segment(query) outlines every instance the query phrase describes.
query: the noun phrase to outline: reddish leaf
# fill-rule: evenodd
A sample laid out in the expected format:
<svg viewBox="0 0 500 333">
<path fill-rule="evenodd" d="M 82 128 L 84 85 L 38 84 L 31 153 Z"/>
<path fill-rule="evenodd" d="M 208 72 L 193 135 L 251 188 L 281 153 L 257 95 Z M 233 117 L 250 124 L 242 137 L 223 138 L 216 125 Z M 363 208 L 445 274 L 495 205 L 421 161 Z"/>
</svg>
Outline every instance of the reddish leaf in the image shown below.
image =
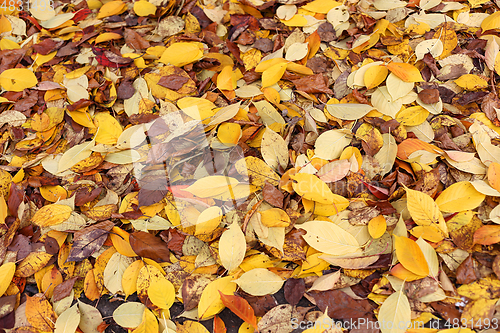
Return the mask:
<svg viewBox="0 0 500 333">
<path fill-rule="evenodd" d="M 491 245 L 500 242 L 500 225 L 485 225 L 478 229 L 474 234 L 474 242 L 475 244 L 486 245 Z"/>
<path fill-rule="evenodd" d="M 247 301 L 243 298 L 238 296 L 232 295 L 225 295 L 220 292 L 222 303 L 240 318 L 246 322 L 251 325 L 258 331 L 256 317 L 253 309 Z"/>
<path fill-rule="evenodd" d="M 333 91 L 329 89 L 326 85 L 325 80 L 323 74 L 318 74 L 314 75 L 308 76 L 298 79 L 292 81 L 298 90 L 303 91 L 307 93 L 322 93 L 333 94 Z"/>
<path fill-rule="evenodd" d="M 53 293 L 52 302 L 56 302 L 70 295 L 72 289 L 78 277 L 72 277 L 58 285 L 54 288 Z"/>
<path fill-rule="evenodd" d="M 214 318 L 213 329 L 214 327 L 214 333 L 226 333 L 227 331 L 225 324 L 222 319 L 218 316 L 216 315 Z"/>
<path fill-rule="evenodd" d="M 158 262 L 170 262 L 170 253 L 168 249 L 167 244 L 160 239 L 160 238 L 146 232 L 140 231 L 139 232 L 135 232 L 130 235 L 130 244 L 135 253 L 143 257 L 149 258 Z"/>
</svg>

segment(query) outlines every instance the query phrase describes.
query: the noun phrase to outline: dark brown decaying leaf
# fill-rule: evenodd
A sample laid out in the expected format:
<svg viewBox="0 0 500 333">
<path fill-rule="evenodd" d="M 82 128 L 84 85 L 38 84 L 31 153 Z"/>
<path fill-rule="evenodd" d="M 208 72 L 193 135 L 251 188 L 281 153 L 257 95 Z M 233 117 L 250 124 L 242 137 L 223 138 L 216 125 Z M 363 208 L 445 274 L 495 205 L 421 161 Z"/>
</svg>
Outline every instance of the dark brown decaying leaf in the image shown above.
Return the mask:
<svg viewBox="0 0 500 333">
<path fill-rule="evenodd" d="M 89 257 L 93 253 L 102 247 L 107 238 L 109 232 L 115 224 L 109 221 L 105 221 L 99 223 L 83 229 L 79 231 L 74 233 L 74 240 L 67 261 L 81 261 Z"/>
<path fill-rule="evenodd" d="M 271 204 L 276 207 L 283 208 L 283 202 L 284 196 L 282 192 L 272 185 L 266 180 L 263 189 L 263 197 L 265 201 Z"/>
<path fill-rule="evenodd" d="M 14 295 L 9 295 L 11 296 L 6 296 L 0 297 L 0 318 L 2 318 L 14 311 L 16 303 L 16 296 Z"/>
<path fill-rule="evenodd" d="M 284 288 L 284 292 L 285 298 L 289 304 L 296 306 L 302 298 L 305 292 L 305 284 L 304 279 L 288 279 L 285 283 Z"/>
<path fill-rule="evenodd" d="M 183 85 L 189 81 L 189 78 L 180 75 L 172 74 L 172 75 L 161 77 L 158 83 L 160 85 L 169 89 L 175 90 L 179 90 Z"/>
<path fill-rule="evenodd" d="M 78 277 L 71 277 L 65 281 L 55 287 L 53 291 L 53 295 L 52 299 L 55 303 L 56 302 L 70 295 L 71 292 L 75 283 L 78 279 Z"/>
<path fill-rule="evenodd" d="M 170 253 L 166 243 L 162 241 L 162 239 L 151 234 L 143 231 L 138 231 L 140 232 L 135 232 L 130 235 L 130 244 L 135 253 L 143 257 L 149 258 L 158 262 L 170 262 Z"/>
<path fill-rule="evenodd" d="M 374 319 L 372 311 L 372 307 L 367 300 L 356 300 L 339 290 L 333 290 L 329 291 L 325 291 L 311 294 L 320 310 L 324 312 L 328 307 L 328 316 L 331 318 L 356 321 L 360 318 Z"/>
</svg>

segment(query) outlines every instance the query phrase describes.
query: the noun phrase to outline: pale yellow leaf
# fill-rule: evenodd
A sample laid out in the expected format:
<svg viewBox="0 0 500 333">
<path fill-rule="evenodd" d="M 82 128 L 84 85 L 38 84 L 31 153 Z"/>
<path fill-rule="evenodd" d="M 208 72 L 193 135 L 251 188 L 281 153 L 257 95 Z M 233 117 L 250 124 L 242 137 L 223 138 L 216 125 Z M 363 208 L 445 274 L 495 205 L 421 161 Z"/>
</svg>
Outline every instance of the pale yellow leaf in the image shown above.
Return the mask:
<svg viewBox="0 0 500 333">
<path fill-rule="evenodd" d="M 247 293 L 254 296 L 262 296 L 275 293 L 280 290 L 283 285 L 285 281 L 280 277 L 274 273 L 264 268 L 256 268 L 244 273 L 237 279 L 232 281 L 238 284 L 241 289 Z"/>
<path fill-rule="evenodd" d="M 234 222 L 229 226 L 229 229 L 224 232 L 220 238 L 219 243 L 219 254 L 222 264 L 228 271 L 232 271 L 240 265 L 244 258 L 246 250 L 246 240 L 244 235 L 238 223 Z"/>
</svg>

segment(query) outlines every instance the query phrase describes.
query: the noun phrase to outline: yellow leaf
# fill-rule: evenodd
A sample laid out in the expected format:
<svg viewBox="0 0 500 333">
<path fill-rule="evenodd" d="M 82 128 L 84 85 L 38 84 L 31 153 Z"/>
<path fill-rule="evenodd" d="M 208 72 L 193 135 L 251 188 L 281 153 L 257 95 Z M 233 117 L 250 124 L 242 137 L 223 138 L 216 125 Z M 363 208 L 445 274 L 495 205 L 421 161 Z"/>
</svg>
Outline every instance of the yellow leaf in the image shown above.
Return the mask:
<svg viewBox="0 0 500 333">
<path fill-rule="evenodd" d="M 253 48 L 252 48 L 246 52 L 241 54 L 241 58 L 244 64 L 246 70 L 250 70 L 258 65 L 262 58 L 262 54 L 260 50 Z"/>
<path fill-rule="evenodd" d="M 32 275 L 44 267 L 49 261 L 52 257 L 52 255 L 48 253 L 44 252 L 32 252 L 18 264 L 15 274 L 15 276 L 24 277 L 28 277 Z"/>
<path fill-rule="evenodd" d="M 157 9 L 155 5 L 147 1 L 143 0 L 134 3 L 134 11 L 137 15 L 142 17 L 152 15 L 154 15 Z"/>
<path fill-rule="evenodd" d="M 400 111 L 396 114 L 396 120 L 400 122 L 402 125 L 409 126 L 416 126 L 421 124 L 428 118 L 429 112 L 424 108 L 420 106 L 414 106 L 405 108 Z"/>
<path fill-rule="evenodd" d="M 206 234 L 213 232 L 220 224 L 223 214 L 221 207 L 213 206 L 204 210 L 198 217 L 196 224 L 196 228 L 195 235 Z"/>
<path fill-rule="evenodd" d="M 291 64 L 284 59 L 282 58 L 272 58 L 274 59 L 270 59 L 260 62 L 255 69 L 256 72 L 263 72 L 270 68 L 271 67 L 278 64 Z"/>
<path fill-rule="evenodd" d="M 303 6 L 301 8 L 312 12 L 326 14 L 333 8 L 337 7 L 343 4 L 341 3 L 343 2 L 339 2 L 332 0 L 315 0 L 311 2 L 310 2 Z"/>
<path fill-rule="evenodd" d="M 9 286 L 16 270 L 16 266 L 14 262 L 9 262 L 0 266 L 0 296 L 2 296 L 5 292 Z"/>
<path fill-rule="evenodd" d="M 131 328 L 131 329 L 135 328 L 140 325 L 143 320 L 143 316 L 146 309 L 145 305 L 141 303 L 137 302 L 127 302 L 122 304 L 116 308 L 113 313 L 113 319 L 116 323 L 122 327 L 127 328 Z"/>
<path fill-rule="evenodd" d="M 266 127 L 265 131 L 262 137 L 261 144 L 261 153 L 264 160 L 271 168 L 275 170 L 279 170 L 279 167 L 286 169 L 289 159 L 287 145 L 283 137 L 268 127 Z"/>
<path fill-rule="evenodd" d="M 410 214 L 414 222 L 419 225 L 425 226 L 434 224 L 438 226 L 446 237 L 448 232 L 443 216 L 440 211 L 439 207 L 430 196 L 422 192 L 409 189 L 405 187 L 407 195 L 407 207 Z"/>
<path fill-rule="evenodd" d="M 419 70 L 414 66 L 410 64 L 406 63 L 400 63 L 392 62 L 387 65 L 388 69 L 402 80 L 406 82 L 419 82 L 423 81 Z"/>
<path fill-rule="evenodd" d="M 208 284 L 203 291 L 200 300 L 198 304 L 198 317 L 202 320 L 209 319 L 223 310 L 225 307 L 220 297 L 220 292 L 226 295 L 232 295 L 237 288 L 237 284 L 231 281 L 234 278 L 231 276 L 225 276 L 227 277 L 220 278 L 213 281 Z"/>
<path fill-rule="evenodd" d="M 157 319 L 155 315 L 149 309 L 145 309 L 145 310 L 143 314 L 143 318 L 141 324 L 134 330 L 130 333 L 156 333 L 159 331 L 159 327 Z"/>
<path fill-rule="evenodd" d="M 227 66 L 222 69 L 222 70 L 217 77 L 217 87 L 221 90 L 234 90 L 236 87 L 236 81 L 233 72 L 232 66 Z"/>
<path fill-rule="evenodd" d="M 492 14 L 483 20 L 481 24 L 481 28 L 483 32 L 489 30 L 496 29 L 500 28 L 500 12 L 497 11 Z"/>
<path fill-rule="evenodd" d="M 200 323 L 195 321 L 187 320 L 182 324 L 178 324 L 176 333 L 210 333 L 207 328 Z"/>
<path fill-rule="evenodd" d="M 455 183 L 442 192 L 436 200 L 436 203 L 441 211 L 448 213 L 453 213 L 477 208 L 484 200 L 486 196 L 475 189 L 474 186 L 467 181 L 460 181 L 462 182 Z"/>
<path fill-rule="evenodd" d="M 420 239 L 417 239 L 416 243 L 420 248 L 424 256 L 429 267 L 429 274 L 431 277 L 438 278 L 439 270 L 439 263 L 438 258 L 436 252 L 433 247 L 424 240 L 422 238 L 418 238 Z"/>
<path fill-rule="evenodd" d="M 25 315 L 28 321 L 31 325 L 37 329 L 42 332 L 54 332 L 54 328 L 56 320 L 56 315 L 51 305 L 45 297 L 46 296 L 37 296 L 29 297 L 29 295 L 26 301 Z"/>
<path fill-rule="evenodd" d="M 55 202 L 59 200 L 62 200 L 67 198 L 67 191 L 62 186 L 58 185 L 56 186 L 44 186 L 40 187 L 40 193 L 44 199 L 49 200 L 47 201 Z"/>
<path fill-rule="evenodd" d="M 284 283 L 284 280 L 280 277 L 267 269 L 263 268 L 256 268 L 244 273 L 237 279 L 232 281 L 238 284 L 241 289 L 247 293 L 254 296 L 262 296 L 275 293 L 280 290 Z"/>
<path fill-rule="evenodd" d="M 124 292 L 127 297 L 137 291 L 137 280 L 140 270 L 144 267 L 144 263 L 139 259 L 131 264 L 126 268 L 122 277 L 122 287 Z"/>
<path fill-rule="evenodd" d="M 383 303 L 379 310 L 378 316 L 378 320 L 380 324 L 380 329 L 382 333 L 404 333 L 410 324 L 412 319 L 411 314 L 411 309 L 409 301 L 406 295 L 400 290 L 390 295 Z"/>
<path fill-rule="evenodd" d="M 181 67 L 196 61 L 203 57 L 203 53 L 197 43 L 179 42 L 173 44 L 166 49 L 163 53 L 159 61 L 165 64 L 169 64 L 174 66 Z"/>
<path fill-rule="evenodd" d="M 289 20 L 280 20 L 281 22 L 287 26 L 296 27 L 300 27 L 305 26 L 308 24 L 308 20 L 302 15 L 298 14 L 296 14 Z"/>
<path fill-rule="evenodd" d="M 152 303 L 162 309 L 169 309 L 175 301 L 175 289 L 173 285 L 170 281 L 165 278 L 161 279 L 161 278 L 151 283 L 147 292 L 148 296 Z"/>
<path fill-rule="evenodd" d="M 184 190 L 198 197 L 203 198 L 207 198 L 216 196 L 229 191 L 231 186 L 232 187 L 236 186 L 239 182 L 236 178 L 222 176 L 216 175 L 218 176 L 210 176 L 202 178 L 198 180 L 193 184 Z"/>
<path fill-rule="evenodd" d="M 422 276 L 427 276 L 429 273 L 429 268 L 426 260 L 422 251 L 415 241 L 408 238 L 394 235 L 396 255 L 400 263 L 408 270 L 417 275 Z"/>
<path fill-rule="evenodd" d="M 262 84 L 263 88 L 271 86 L 278 82 L 284 74 L 286 70 L 287 64 L 285 63 L 279 63 L 270 67 L 263 72 L 262 77 Z"/>
<path fill-rule="evenodd" d="M 130 234 L 126 231 L 116 226 L 111 229 L 109 236 L 113 244 L 117 251 L 121 254 L 128 257 L 136 257 L 137 255 L 133 250 L 130 244 L 129 240 Z"/>
<path fill-rule="evenodd" d="M 3 195 L 0 194 L 0 224 L 5 224 L 5 218 L 7 217 L 8 213 L 8 209 L 7 204 L 3 196 Z"/>
<path fill-rule="evenodd" d="M 103 33 L 99 35 L 98 36 L 95 41 L 95 44 L 112 40 L 117 40 L 123 38 L 123 36 L 117 33 Z M 136 3 L 137 5 L 137 2 Z"/>
<path fill-rule="evenodd" d="M 236 269 L 241 263 L 245 257 L 246 249 L 246 241 L 245 236 L 237 222 L 233 222 L 225 232 L 221 235 L 219 242 L 219 255 L 223 266 L 229 271 Z"/>
<path fill-rule="evenodd" d="M 36 212 L 32 218 L 33 223 L 37 224 L 38 226 L 45 227 L 49 226 L 56 225 L 65 221 L 71 216 L 72 208 L 66 205 L 56 204 L 50 204 L 43 207 Z"/>
<path fill-rule="evenodd" d="M 366 85 L 367 89 L 371 89 L 378 86 L 380 84 L 385 80 L 388 74 L 388 70 L 386 66 L 380 65 L 376 66 L 372 66 L 367 69 L 364 75 L 364 84 Z"/>
<path fill-rule="evenodd" d="M 271 185 L 276 186 L 279 184 L 280 179 L 279 175 L 266 164 L 263 160 L 253 156 L 248 156 L 243 159 L 238 160 L 235 165 L 236 169 L 240 175 L 248 176 L 250 180 L 252 185 L 260 187 L 264 186 L 266 181 L 270 183 Z"/>
<path fill-rule="evenodd" d="M 148 264 L 141 268 L 138 275 L 137 280 L 137 294 L 139 299 L 145 304 L 151 304 L 148 294 L 149 286 L 159 280 L 164 279 L 164 273 L 158 268 L 152 265 Z M 152 308 L 158 308 L 153 303 Z"/>
<path fill-rule="evenodd" d="M 97 16 L 97 19 L 99 19 L 115 15 L 118 15 L 122 13 L 127 9 L 127 5 L 121 1 L 115 1 L 117 0 L 108 2 L 101 7 Z"/>
<path fill-rule="evenodd" d="M 440 27 L 434 34 L 433 38 L 438 39 L 442 42 L 443 50 L 439 55 L 434 56 L 436 60 L 440 60 L 450 56 L 452 52 L 456 47 L 458 43 L 458 39 L 456 34 L 453 29 L 453 25 L 449 23 L 446 23 Z"/>
<path fill-rule="evenodd" d="M 349 206 L 349 200 L 348 200 L 341 196 L 333 193 L 334 197 L 333 203 L 327 204 L 320 203 L 310 200 L 303 198 L 303 202 L 304 208 L 306 212 L 311 212 L 314 214 L 324 216 L 330 216 L 335 215 L 344 210 Z"/>
<path fill-rule="evenodd" d="M 288 227 L 291 222 L 290 218 L 287 213 L 283 210 L 278 208 L 271 208 L 260 212 L 261 216 L 261 221 L 265 226 L 270 227 Z"/>
<path fill-rule="evenodd" d="M 116 118 L 106 112 L 98 112 L 94 117 L 94 125 L 99 128 L 95 137 L 95 142 L 109 145 L 113 145 L 117 143 L 118 139 L 123 131 L 122 127 Z"/>
<path fill-rule="evenodd" d="M 487 173 L 488 182 L 490 185 L 492 187 L 498 191 L 500 191 L 500 164 L 495 162 L 494 162 L 489 165 Z M 1 223 L 1 218 L 0 221 Z"/>
<path fill-rule="evenodd" d="M 360 250 L 359 244 L 355 237 L 348 232 L 332 222 L 313 220 L 296 226 L 297 228 L 306 230 L 307 234 L 302 236 L 309 245 L 316 250 L 327 254 L 338 255 L 344 255 L 359 252 Z"/>
<path fill-rule="evenodd" d="M 241 125 L 234 123 L 227 123 L 227 122 L 222 124 L 218 127 L 217 134 L 217 138 L 225 145 L 230 147 L 235 146 L 238 142 L 242 135 Z"/>
<path fill-rule="evenodd" d="M 289 177 L 295 181 L 292 184 L 294 191 L 306 199 L 325 204 L 332 204 L 334 201 L 334 196 L 329 187 L 315 175 L 304 173 L 300 173 L 295 175 L 292 175 Z"/>
<path fill-rule="evenodd" d="M 12 28 L 10 21 L 2 14 L 0 18 L 0 34 L 4 33 L 5 32 L 9 32 L 13 29 Z M 0 10 L 6 10 L 5 6 L 4 6 L 0 8 Z"/>
<path fill-rule="evenodd" d="M 385 233 L 387 226 L 386 221 L 383 215 L 380 215 L 370 220 L 368 224 L 368 229 L 370 236 L 375 239 L 379 238 Z"/>
<path fill-rule="evenodd" d="M 488 87 L 488 82 L 484 79 L 478 76 L 479 75 L 469 74 L 465 74 L 460 77 L 454 81 L 458 86 L 467 90 L 476 90 L 483 89 Z"/>
<path fill-rule="evenodd" d="M 0 75 L 0 86 L 4 89 L 8 91 L 16 92 L 20 92 L 27 88 L 31 88 L 37 85 L 38 81 L 35 75 L 31 70 L 24 68 L 11 68 L 3 71 Z"/>
<path fill-rule="evenodd" d="M 2 38 L 0 41 L 0 50 L 8 50 L 19 49 L 21 48 L 18 43 L 6 38 Z M 0 23 L 0 24 L 1 25 L 3 23 Z M 0 20 L 1 21 L 1 18 Z"/>
<path fill-rule="evenodd" d="M 80 311 L 78 308 L 78 304 L 76 304 L 71 307 L 67 309 L 59 315 L 56 321 L 55 326 L 55 333 L 66 333 L 75 332 L 78 327 L 81 318 Z"/>
</svg>

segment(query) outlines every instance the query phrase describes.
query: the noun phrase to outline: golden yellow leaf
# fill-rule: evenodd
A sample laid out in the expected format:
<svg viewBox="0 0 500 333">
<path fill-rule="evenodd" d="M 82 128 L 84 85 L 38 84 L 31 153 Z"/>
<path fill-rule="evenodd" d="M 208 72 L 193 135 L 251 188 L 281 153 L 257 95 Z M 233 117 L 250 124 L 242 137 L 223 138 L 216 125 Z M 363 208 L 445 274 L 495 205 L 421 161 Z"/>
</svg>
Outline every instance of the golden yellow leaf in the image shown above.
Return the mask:
<svg viewBox="0 0 500 333">
<path fill-rule="evenodd" d="M 8 91 L 16 92 L 20 92 L 25 89 L 34 87 L 38 82 L 38 81 L 32 70 L 25 68 L 12 68 L 3 71 L 0 75 L 0 86 L 4 89 Z"/>
<path fill-rule="evenodd" d="M 108 41 L 113 40 L 117 40 L 123 38 L 123 36 L 117 33 L 113 33 L 109 32 L 111 33 L 103 33 L 99 35 L 96 39 L 95 43 L 97 44 L 99 43 Z M 137 5 L 137 2 L 136 3 Z"/>
<path fill-rule="evenodd" d="M 55 225 L 63 222 L 69 218 L 71 214 L 72 210 L 70 206 L 58 204 L 51 204 L 44 206 L 35 213 L 32 219 L 33 222 L 39 226 L 44 227 Z"/>
<path fill-rule="evenodd" d="M 262 77 L 262 84 L 263 88 L 271 86 L 278 82 L 284 74 L 286 70 L 287 64 L 285 63 L 279 63 L 270 67 L 263 72 Z"/>
<path fill-rule="evenodd" d="M 271 208 L 260 212 L 261 216 L 261 221 L 265 226 L 270 227 L 285 227 L 289 226 L 291 222 L 290 218 L 287 213 L 283 210 L 278 208 Z"/>
<path fill-rule="evenodd" d="M 422 192 L 409 189 L 405 187 L 407 195 L 407 207 L 410 214 L 415 223 L 424 226 L 436 224 L 446 237 L 448 232 L 442 213 L 440 211 L 439 207 L 429 195 Z"/>
<path fill-rule="evenodd" d="M 196 228 L 195 235 L 206 234 L 213 232 L 220 224 L 222 219 L 223 213 L 221 208 L 216 206 L 212 206 L 202 211 L 198 217 L 196 224 Z"/>
<path fill-rule="evenodd" d="M 7 262 L 9 263 L 4 263 L 0 268 L 0 296 L 2 296 L 5 292 L 9 286 L 16 270 L 16 264 L 12 262 Z"/>
<path fill-rule="evenodd" d="M 166 49 L 163 53 L 160 59 L 160 62 L 169 65 L 169 64 L 174 66 L 181 67 L 196 61 L 203 57 L 203 53 L 200 49 L 199 45 L 195 43 L 182 42 L 178 42 L 173 44 Z"/>
<path fill-rule="evenodd" d="M 420 248 L 415 241 L 408 238 L 394 235 L 394 244 L 396 252 L 397 257 L 400 263 L 408 270 L 417 275 L 423 276 L 427 276 L 429 273 L 429 268 L 426 260 Z"/>
<path fill-rule="evenodd" d="M 59 200 L 62 200 L 67 198 L 67 191 L 62 186 L 58 185 L 56 186 L 44 186 L 40 187 L 40 193 L 44 199 L 49 200 L 47 201 L 55 202 Z"/>
<path fill-rule="evenodd" d="M 149 298 L 153 304 L 162 309 L 169 309 L 175 301 L 175 289 L 173 284 L 165 278 L 159 278 L 151 283 L 148 289 L 147 293 Z"/>
<path fill-rule="evenodd" d="M 157 267 L 148 264 L 141 268 L 138 275 L 137 280 L 137 295 L 141 301 L 143 303 L 156 308 L 157 306 L 151 303 L 151 300 L 149 299 L 148 292 L 150 285 L 156 282 L 156 281 L 164 279 L 164 274 Z"/>
<path fill-rule="evenodd" d="M 237 144 L 242 135 L 241 125 L 234 123 L 229 123 L 225 122 L 218 127 L 217 136 L 220 141 L 224 144 L 228 146 L 233 146 Z"/>
<path fill-rule="evenodd" d="M 149 2 L 144 0 L 141 0 L 134 3 L 134 11 L 137 15 L 142 17 L 145 16 L 154 15 L 157 9 L 155 5 Z"/>
<path fill-rule="evenodd" d="M 52 257 L 52 255 L 48 253 L 44 252 L 32 252 L 18 264 L 15 274 L 15 276 L 24 277 L 28 277 L 32 275 L 44 267 L 49 261 Z"/>
<path fill-rule="evenodd" d="M 152 311 L 146 308 L 143 314 L 143 318 L 141 324 L 135 329 L 130 333 L 155 333 L 159 331 L 159 328 L 158 321 L 155 315 Z"/>
<path fill-rule="evenodd" d="M 424 108 L 420 106 L 413 106 L 411 107 L 405 108 L 400 111 L 396 114 L 396 120 L 402 124 L 406 126 L 416 126 L 421 124 L 428 118 L 429 112 Z"/>
<path fill-rule="evenodd" d="M 477 75 L 471 74 L 465 74 L 460 77 L 454 81 L 458 86 L 467 90 L 476 90 L 483 89 L 488 87 L 488 82 L 484 79 Z"/>
<path fill-rule="evenodd" d="M 177 327 L 177 333 L 209 333 L 211 332 L 200 323 L 195 321 L 187 320 L 182 324 L 178 324 Z M 248 331 L 251 332 L 253 331 Z"/>
<path fill-rule="evenodd" d="M 462 211 L 475 209 L 477 207 L 483 202 L 486 196 L 475 189 L 474 186 L 467 181 L 462 181 L 453 184 L 443 191 L 436 200 L 436 203 L 441 211 L 448 213 L 453 213 Z"/>
<path fill-rule="evenodd" d="M 500 164 L 495 162 L 494 162 L 489 165 L 487 173 L 488 182 L 490 185 L 492 187 L 498 191 L 500 191 Z M 1 218 L 0 221 L 1 223 Z"/>
<path fill-rule="evenodd" d="M 371 236 L 375 239 L 380 238 L 385 232 L 387 228 L 387 226 L 386 221 L 383 215 L 380 215 L 370 220 L 368 224 L 368 229 L 370 236 Z"/>
<path fill-rule="evenodd" d="M 193 184 L 184 190 L 190 193 L 201 198 L 205 198 L 214 197 L 230 191 L 230 187 L 236 186 L 239 182 L 236 178 L 221 176 L 209 176 L 202 178 L 198 180 Z"/>
<path fill-rule="evenodd" d="M 423 81 L 419 70 L 414 66 L 410 64 L 406 63 L 400 63 L 392 62 L 387 65 L 388 69 L 402 80 L 406 82 L 419 82 Z"/>
<path fill-rule="evenodd" d="M 311 174 L 304 173 L 300 173 L 295 175 L 291 175 L 290 178 L 295 181 L 292 184 L 294 191 L 305 198 L 305 199 L 312 200 L 319 203 L 326 204 L 332 204 L 334 201 L 334 195 L 328 186 L 316 176 Z"/>
<path fill-rule="evenodd" d="M 122 279 L 122 287 L 124 292 L 127 297 L 137 291 L 137 279 L 139 275 L 140 270 L 144 267 L 143 261 L 137 260 L 128 266 L 124 272 Z"/>
<path fill-rule="evenodd" d="M 289 20 L 280 20 L 281 22 L 287 26 L 296 27 L 300 27 L 304 26 L 308 24 L 308 20 L 302 15 L 300 14 L 296 14 Z"/>
<path fill-rule="evenodd" d="M 7 204 L 3 196 L 3 195 L 0 194 L 0 224 L 5 224 L 5 218 L 7 217 L 8 213 L 8 209 Z"/>
<path fill-rule="evenodd" d="M 116 0 L 108 2 L 101 7 L 97 16 L 97 19 L 99 19 L 115 15 L 118 15 L 122 13 L 127 9 L 127 5 L 123 2 L 118 0 Z"/>
<path fill-rule="evenodd" d="M 499 13 L 498 11 L 493 13 L 483 20 L 481 24 L 481 29 L 484 31 L 500 28 L 500 11 Z"/>
<path fill-rule="evenodd" d="M 37 329 L 42 332 L 54 332 L 55 325 L 56 319 L 56 315 L 47 299 L 43 296 L 38 296 L 28 297 L 26 301 L 26 305 L 25 314 L 28 321 L 31 325 Z"/>
<path fill-rule="evenodd" d="M 117 143 L 118 139 L 123 131 L 122 127 L 116 118 L 106 112 L 98 112 L 94 117 L 94 125 L 98 128 L 97 133 L 95 137 L 95 142 L 109 145 L 113 145 Z"/>
<path fill-rule="evenodd" d="M 209 283 L 205 288 L 202 293 L 198 306 L 198 317 L 202 320 L 209 319 L 223 310 L 225 307 L 220 297 L 220 292 L 226 295 L 232 295 L 237 288 L 237 283 L 232 282 L 233 278 L 232 276 L 227 276 L 215 280 Z"/>
<path fill-rule="evenodd" d="M 126 231 L 116 226 L 111 229 L 109 236 L 114 246 L 119 253 L 125 256 L 132 257 L 136 257 L 137 255 L 133 250 L 130 244 L 129 238 L 130 234 Z"/>
<path fill-rule="evenodd" d="M 371 89 L 378 86 L 380 84 L 385 81 L 386 78 L 388 74 L 388 70 L 386 66 L 380 65 L 376 66 L 373 66 L 368 68 L 365 73 L 364 76 L 364 84 L 366 85 L 367 89 Z"/>
</svg>

